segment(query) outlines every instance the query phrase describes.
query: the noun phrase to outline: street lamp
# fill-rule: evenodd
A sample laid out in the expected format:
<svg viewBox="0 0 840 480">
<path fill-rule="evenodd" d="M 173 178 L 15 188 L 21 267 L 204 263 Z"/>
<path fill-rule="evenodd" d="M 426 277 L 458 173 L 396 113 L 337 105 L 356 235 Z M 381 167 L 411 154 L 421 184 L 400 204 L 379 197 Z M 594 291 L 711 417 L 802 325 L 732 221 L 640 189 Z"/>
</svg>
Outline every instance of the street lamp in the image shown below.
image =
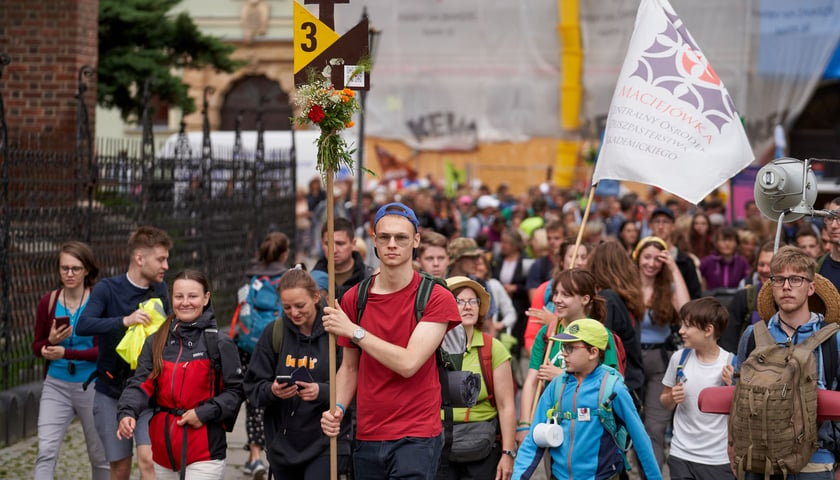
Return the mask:
<svg viewBox="0 0 840 480">
<path fill-rule="evenodd" d="M 357 188 L 356 217 L 356 227 L 361 227 L 363 219 L 362 204 L 364 179 L 364 163 L 365 147 L 364 143 L 365 133 L 366 107 L 366 100 L 368 91 L 363 89 L 360 93 L 361 117 L 359 123 L 358 159 Z M 371 77 L 377 41 L 381 31 L 370 26 L 368 30 L 368 51 L 371 68 Z M 362 21 L 368 20 L 367 9 L 365 5 L 362 14 Z M 362 229 L 363 238 L 367 234 L 366 230 Z"/>
</svg>

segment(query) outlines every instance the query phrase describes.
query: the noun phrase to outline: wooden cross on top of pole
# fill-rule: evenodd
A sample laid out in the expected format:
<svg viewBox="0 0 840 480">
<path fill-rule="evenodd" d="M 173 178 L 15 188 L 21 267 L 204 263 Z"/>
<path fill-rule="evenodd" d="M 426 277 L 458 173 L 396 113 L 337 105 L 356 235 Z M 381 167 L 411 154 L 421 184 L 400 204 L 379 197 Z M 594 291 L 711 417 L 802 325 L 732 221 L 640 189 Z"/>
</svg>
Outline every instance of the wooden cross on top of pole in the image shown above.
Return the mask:
<svg viewBox="0 0 840 480">
<path fill-rule="evenodd" d="M 344 3 L 349 3 L 351 0 L 304 0 L 304 4 L 315 4 L 319 5 L 319 20 L 329 27 L 331 29 L 335 30 L 334 21 L 334 8 L 335 4 Z"/>
</svg>

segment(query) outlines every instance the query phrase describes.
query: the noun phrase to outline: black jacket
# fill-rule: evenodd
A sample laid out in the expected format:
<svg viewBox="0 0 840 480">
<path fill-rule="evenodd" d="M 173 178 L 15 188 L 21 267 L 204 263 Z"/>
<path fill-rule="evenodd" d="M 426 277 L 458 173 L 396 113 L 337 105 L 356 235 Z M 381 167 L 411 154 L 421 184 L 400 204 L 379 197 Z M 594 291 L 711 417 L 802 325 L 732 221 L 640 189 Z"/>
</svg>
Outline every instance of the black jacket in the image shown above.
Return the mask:
<svg viewBox="0 0 840 480">
<path fill-rule="evenodd" d="M 701 297 L 703 292 L 700 281 L 698 277 L 696 267 L 692 259 L 686 254 L 678 250 L 675 261 L 682 275 L 691 299 L 696 299 Z"/>
<path fill-rule="evenodd" d="M 365 264 L 363 259 L 359 253 L 355 251 L 352 253 L 354 264 L 351 276 L 346 280 L 344 284 L 335 286 L 335 293 L 336 299 L 340 301 L 344 293 L 354 286 L 373 274 L 373 269 Z M 326 257 L 322 256 L 311 270 L 318 270 L 327 272 L 328 270 Z"/>
<path fill-rule="evenodd" d="M 752 325 L 752 313 L 757 310 L 758 301 L 757 297 L 760 290 L 760 285 L 756 288 L 750 288 L 746 287 L 736 291 L 728 307 L 729 313 L 729 321 L 718 343 L 721 348 L 733 353 L 737 352 L 739 342 L 742 335 L 747 326 Z M 751 310 L 747 295 L 750 289 L 754 295 L 752 302 L 752 308 Z"/>
<path fill-rule="evenodd" d="M 287 319 L 283 320 L 284 336 L 280 355 L 274 353 L 272 342 L 274 323 L 270 323 L 264 330 L 254 350 L 245 378 L 245 388 L 249 401 L 255 406 L 264 408 L 265 447 L 272 464 L 289 465 L 302 465 L 319 456 L 329 454 L 329 438 L 323 434 L 320 425 L 321 413 L 329 408 L 329 337 L 322 325 L 322 311 L 320 307 L 310 335 L 303 335 L 297 326 Z M 305 366 L 313 378 L 319 385 L 318 399 L 313 402 L 304 401 L 297 396 L 284 400 L 272 395 L 271 386 L 277 375 L 289 375 L 298 365 Z M 343 419 L 339 440 L 350 440 L 350 410 Z M 340 349 L 337 349 L 337 365 L 340 365 Z"/>
<path fill-rule="evenodd" d="M 644 384 L 645 380 L 640 339 L 640 328 L 635 327 L 640 324 L 641 319 L 634 319 L 618 293 L 611 289 L 605 289 L 598 293 L 606 300 L 607 312 L 607 317 L 604 322 L 605 326 L 612 330 L 622 341 L 626 356 L 625 377 L 625 385 L 632 391 L 638 391 Z"/>
<path fill-rule="evenodd" d="M 152 298 L 160 298 L 166 314 L 171 313 L 171 304 L 165 283 L 152 284 L 148 289 L 140 289 L 128 281 L 126 273 L 101 280 L 94 286 L 89 300 L 78 321 L 75 334 L 89 336 L 96 335 L 99 348 L 97 363 L 97 379 L 95 387 L 97 391 L 115 399 L 119 398 L 128 379 L 134 374 L 129 365 L 116 352 L 116 348 L 128 330 L 123 324 L 123 318 L 137 310 L 139 304 Z"/>
<path fill-rule="evenodd" d="M 516 291 L 510 295 L 513 305 L 517 315 L 517 321 L 511 333 L 519 340 L 520 345 L 524 345 L 524 335 L 528 319 L 526 312 L 530 306 L 530 302 L 526 285 L 527 277 L 523 267 L 523 261 L 524 257 L 520 255 L 517 261 L 512 280 L 512 284 L 517 286 Z M 499 257 L 494 259 L 492 271 L 492 277 L 498 280 L 501 269 L 504 262 L 503 258 Z"/>
</svg>

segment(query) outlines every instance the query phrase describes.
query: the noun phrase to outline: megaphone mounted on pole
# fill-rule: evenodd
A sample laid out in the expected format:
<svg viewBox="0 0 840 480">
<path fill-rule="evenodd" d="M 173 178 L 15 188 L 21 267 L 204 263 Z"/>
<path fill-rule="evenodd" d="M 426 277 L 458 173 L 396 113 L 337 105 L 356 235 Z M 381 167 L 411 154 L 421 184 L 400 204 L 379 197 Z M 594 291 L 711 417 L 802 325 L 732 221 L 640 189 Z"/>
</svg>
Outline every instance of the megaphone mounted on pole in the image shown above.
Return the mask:
<svg viewBox="0 0 840 480">
<path fill-rule="evenodd" d="M 756 177 L 754 189 L 755 202 L 761 213 L 767 217 L 778 221 L 774 247 L 774 253 L 778 250 L 780 242 L 783 223 L 797 220 L 805 216 L 817 216 L 822 217 L 837 216 L 836 213 L 824 210 L 815 210 L 813 206 L 817 197 L 817 180 L 810 164 L 813 159 L 800 160 L 788 157 L 783 157 L 774 160 L 760 169 Z"/>
</svg>

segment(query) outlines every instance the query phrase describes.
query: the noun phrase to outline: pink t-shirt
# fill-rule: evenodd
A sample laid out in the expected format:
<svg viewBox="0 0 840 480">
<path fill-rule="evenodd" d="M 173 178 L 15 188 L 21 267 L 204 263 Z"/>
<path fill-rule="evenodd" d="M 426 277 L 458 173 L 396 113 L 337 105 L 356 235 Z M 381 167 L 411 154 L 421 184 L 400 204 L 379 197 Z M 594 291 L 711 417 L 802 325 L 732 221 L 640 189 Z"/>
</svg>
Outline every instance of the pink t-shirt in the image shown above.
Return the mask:
<svg viewBox="0 0 840 480">
<path fill-rule="evenodd" d="M 408 437 L 430 438 L 439 435 L 442 429 L 440 417 L 440 385 L 434 355 L 429 358 L 411 378 L 404 378 L 361 351 L 356 399 L 357 409 L 357 439 L 368 441 L 388 441 Z M 401 347 L 406 347 L 417 324 L 414 313 L 415 300 L 421 277 L 415 272 L 413 280 L 400 291 L 385 295 L 369 293 L 361 324 L 364 329 L 376 336 Z M 448 330 L 460 323 L 460 315 L 452 294 L 439 285 L 435 285 L 422 317 L 423 322 L 449 323 Z M 343 296 L 341 306 L 351 320 L 356 323 L 358 285 L 352 288 Z M 338 337 L 338 345 L 343 347 L 354 346 L 347 337 Z"/>
<path fill-rule="evenodd" d="M 533 317 L 529 316 L 524 334 L 525 347 L 530 353 L 538 333 L 544 324 L 540 323 Z M 536 290 L 532 298 L 531 304 L 531 308 L 539 310 L 543 309 L 545 305 L 544 298 L 549 281 L 545 281 Z"/>
</svg>

